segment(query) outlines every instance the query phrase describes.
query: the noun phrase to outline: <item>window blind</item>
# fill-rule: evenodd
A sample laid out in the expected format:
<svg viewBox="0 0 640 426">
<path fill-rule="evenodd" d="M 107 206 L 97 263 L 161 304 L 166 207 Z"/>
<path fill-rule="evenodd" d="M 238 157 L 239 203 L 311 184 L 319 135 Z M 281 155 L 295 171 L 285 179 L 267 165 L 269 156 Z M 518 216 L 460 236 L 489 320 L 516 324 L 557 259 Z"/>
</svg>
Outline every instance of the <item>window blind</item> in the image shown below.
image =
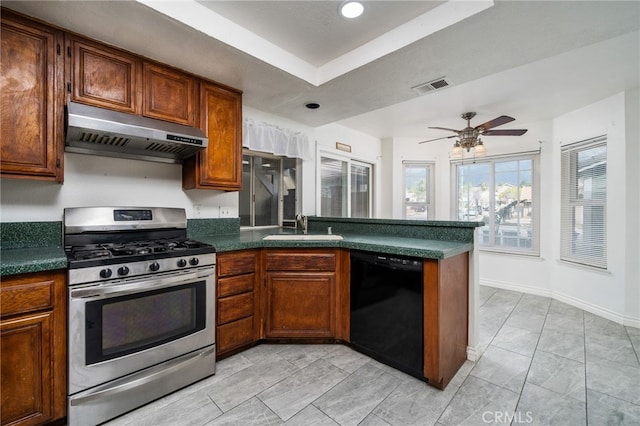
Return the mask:
<svg viewBox="0 0 640 426">
<path fill-rule="evenodd" d="M 571 144 L 562 147 L 561 152 L 561 260 L 607 269 L 607 229 L 606 225 L 607 197 L 607 140 L 605 135 Z"/>
</svg>

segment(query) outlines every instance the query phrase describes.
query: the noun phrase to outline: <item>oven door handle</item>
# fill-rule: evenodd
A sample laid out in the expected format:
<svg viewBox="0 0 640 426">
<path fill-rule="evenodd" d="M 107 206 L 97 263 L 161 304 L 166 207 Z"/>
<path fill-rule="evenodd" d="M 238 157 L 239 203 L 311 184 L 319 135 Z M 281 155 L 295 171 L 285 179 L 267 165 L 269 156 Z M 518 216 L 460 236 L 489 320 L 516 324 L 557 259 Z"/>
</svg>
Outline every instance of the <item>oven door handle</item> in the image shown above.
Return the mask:
<svg viewBox="0 0 640 426">
<path fill-rule="evenodd" d="M 199 271 L 187 274 L 143 281 L 139 281 L 131 284 L 119 284 L 108 286 L 94 286 L 86 288 L 73 289 L 69 292 L 72 299 L 97 299 L 107 297 L 112 297 L 139 292 L 142 290 L 149 290 L 176 286 L 195 281 L 213 274 L 213 269 L 209 270 Z"/>
<path fill-rule="evenodd" d="M 191 355 L 188 359 L 182 359 L 174 360 L 160 366 L 151 368 L 150 371 L 143 371 L 137 374 L 138 378 L 133 379 L 127 378 L 123 380 L 119 380 L 114 383 L 101 386 L 88 395 L 76 398 L 70 400 L 70 405 L 77 406 L 96 400 L 109 397 L 153 382 L 165 376 L 169 376 L 173 373 L 182 369 L 189 365 L 194 363 L 205 357 L 210 356 L 212 352 L 215 352 L 215 346 Z"/>
</svg>

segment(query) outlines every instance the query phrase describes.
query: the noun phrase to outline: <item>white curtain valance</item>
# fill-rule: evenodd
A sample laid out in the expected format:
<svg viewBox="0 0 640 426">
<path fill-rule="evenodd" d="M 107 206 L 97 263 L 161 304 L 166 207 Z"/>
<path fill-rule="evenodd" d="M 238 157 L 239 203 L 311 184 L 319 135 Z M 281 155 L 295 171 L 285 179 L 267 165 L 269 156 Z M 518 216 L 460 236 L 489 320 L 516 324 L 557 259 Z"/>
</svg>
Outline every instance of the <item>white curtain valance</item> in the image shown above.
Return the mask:
<svg viewBox="0 0 640 426">
<path fill-rule="evenodd" d="M 250 119 L 244 119 L 243 124 L 243 146 L 251 150 L 270 153 L 275 155 L 306 160 L 311 160 L 312 158 L 308 137 L 303 133 L 281 128 L 267 123 L 257 123 Z"/>
</svg>

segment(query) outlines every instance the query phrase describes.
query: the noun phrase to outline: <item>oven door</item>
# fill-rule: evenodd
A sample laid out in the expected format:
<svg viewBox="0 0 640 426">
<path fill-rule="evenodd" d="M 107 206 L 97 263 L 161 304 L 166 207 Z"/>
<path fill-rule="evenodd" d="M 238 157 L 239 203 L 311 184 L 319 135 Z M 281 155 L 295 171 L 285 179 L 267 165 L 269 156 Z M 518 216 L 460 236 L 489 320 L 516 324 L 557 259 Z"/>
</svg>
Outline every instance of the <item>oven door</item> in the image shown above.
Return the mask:
<svg viewBox="0 0 640 426">
<path fill-rule="evenodd" d="M 69 391 L 70 395 L 203 348 L 215 344 L 215 284 L 214 265 L 188 271 L 153 275 L 135 279 L 73 287 L 69 289 Z"/>
</svg>

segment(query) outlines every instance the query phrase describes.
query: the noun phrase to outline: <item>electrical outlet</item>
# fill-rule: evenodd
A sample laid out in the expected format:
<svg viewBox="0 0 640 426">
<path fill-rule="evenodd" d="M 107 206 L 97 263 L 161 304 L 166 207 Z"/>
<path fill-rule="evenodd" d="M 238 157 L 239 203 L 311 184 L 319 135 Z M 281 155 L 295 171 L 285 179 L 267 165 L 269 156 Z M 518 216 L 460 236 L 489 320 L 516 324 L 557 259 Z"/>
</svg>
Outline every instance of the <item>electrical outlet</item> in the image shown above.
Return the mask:
<svg viewBox="0 0 640 426">
<path fill-rule="evenodd" d="M 222 218 L 226 218 L 231 217 L 231 208 L 229 207 L 222 207 L 221 205 L 219 212 L 219 217 Z"/>
<path fill-rule="evenodd" d="M 202 213 L 202 205 L 198 204 L 193 204 L 193 214 L 194 218 L 200 218 Z"/>
</svg>

